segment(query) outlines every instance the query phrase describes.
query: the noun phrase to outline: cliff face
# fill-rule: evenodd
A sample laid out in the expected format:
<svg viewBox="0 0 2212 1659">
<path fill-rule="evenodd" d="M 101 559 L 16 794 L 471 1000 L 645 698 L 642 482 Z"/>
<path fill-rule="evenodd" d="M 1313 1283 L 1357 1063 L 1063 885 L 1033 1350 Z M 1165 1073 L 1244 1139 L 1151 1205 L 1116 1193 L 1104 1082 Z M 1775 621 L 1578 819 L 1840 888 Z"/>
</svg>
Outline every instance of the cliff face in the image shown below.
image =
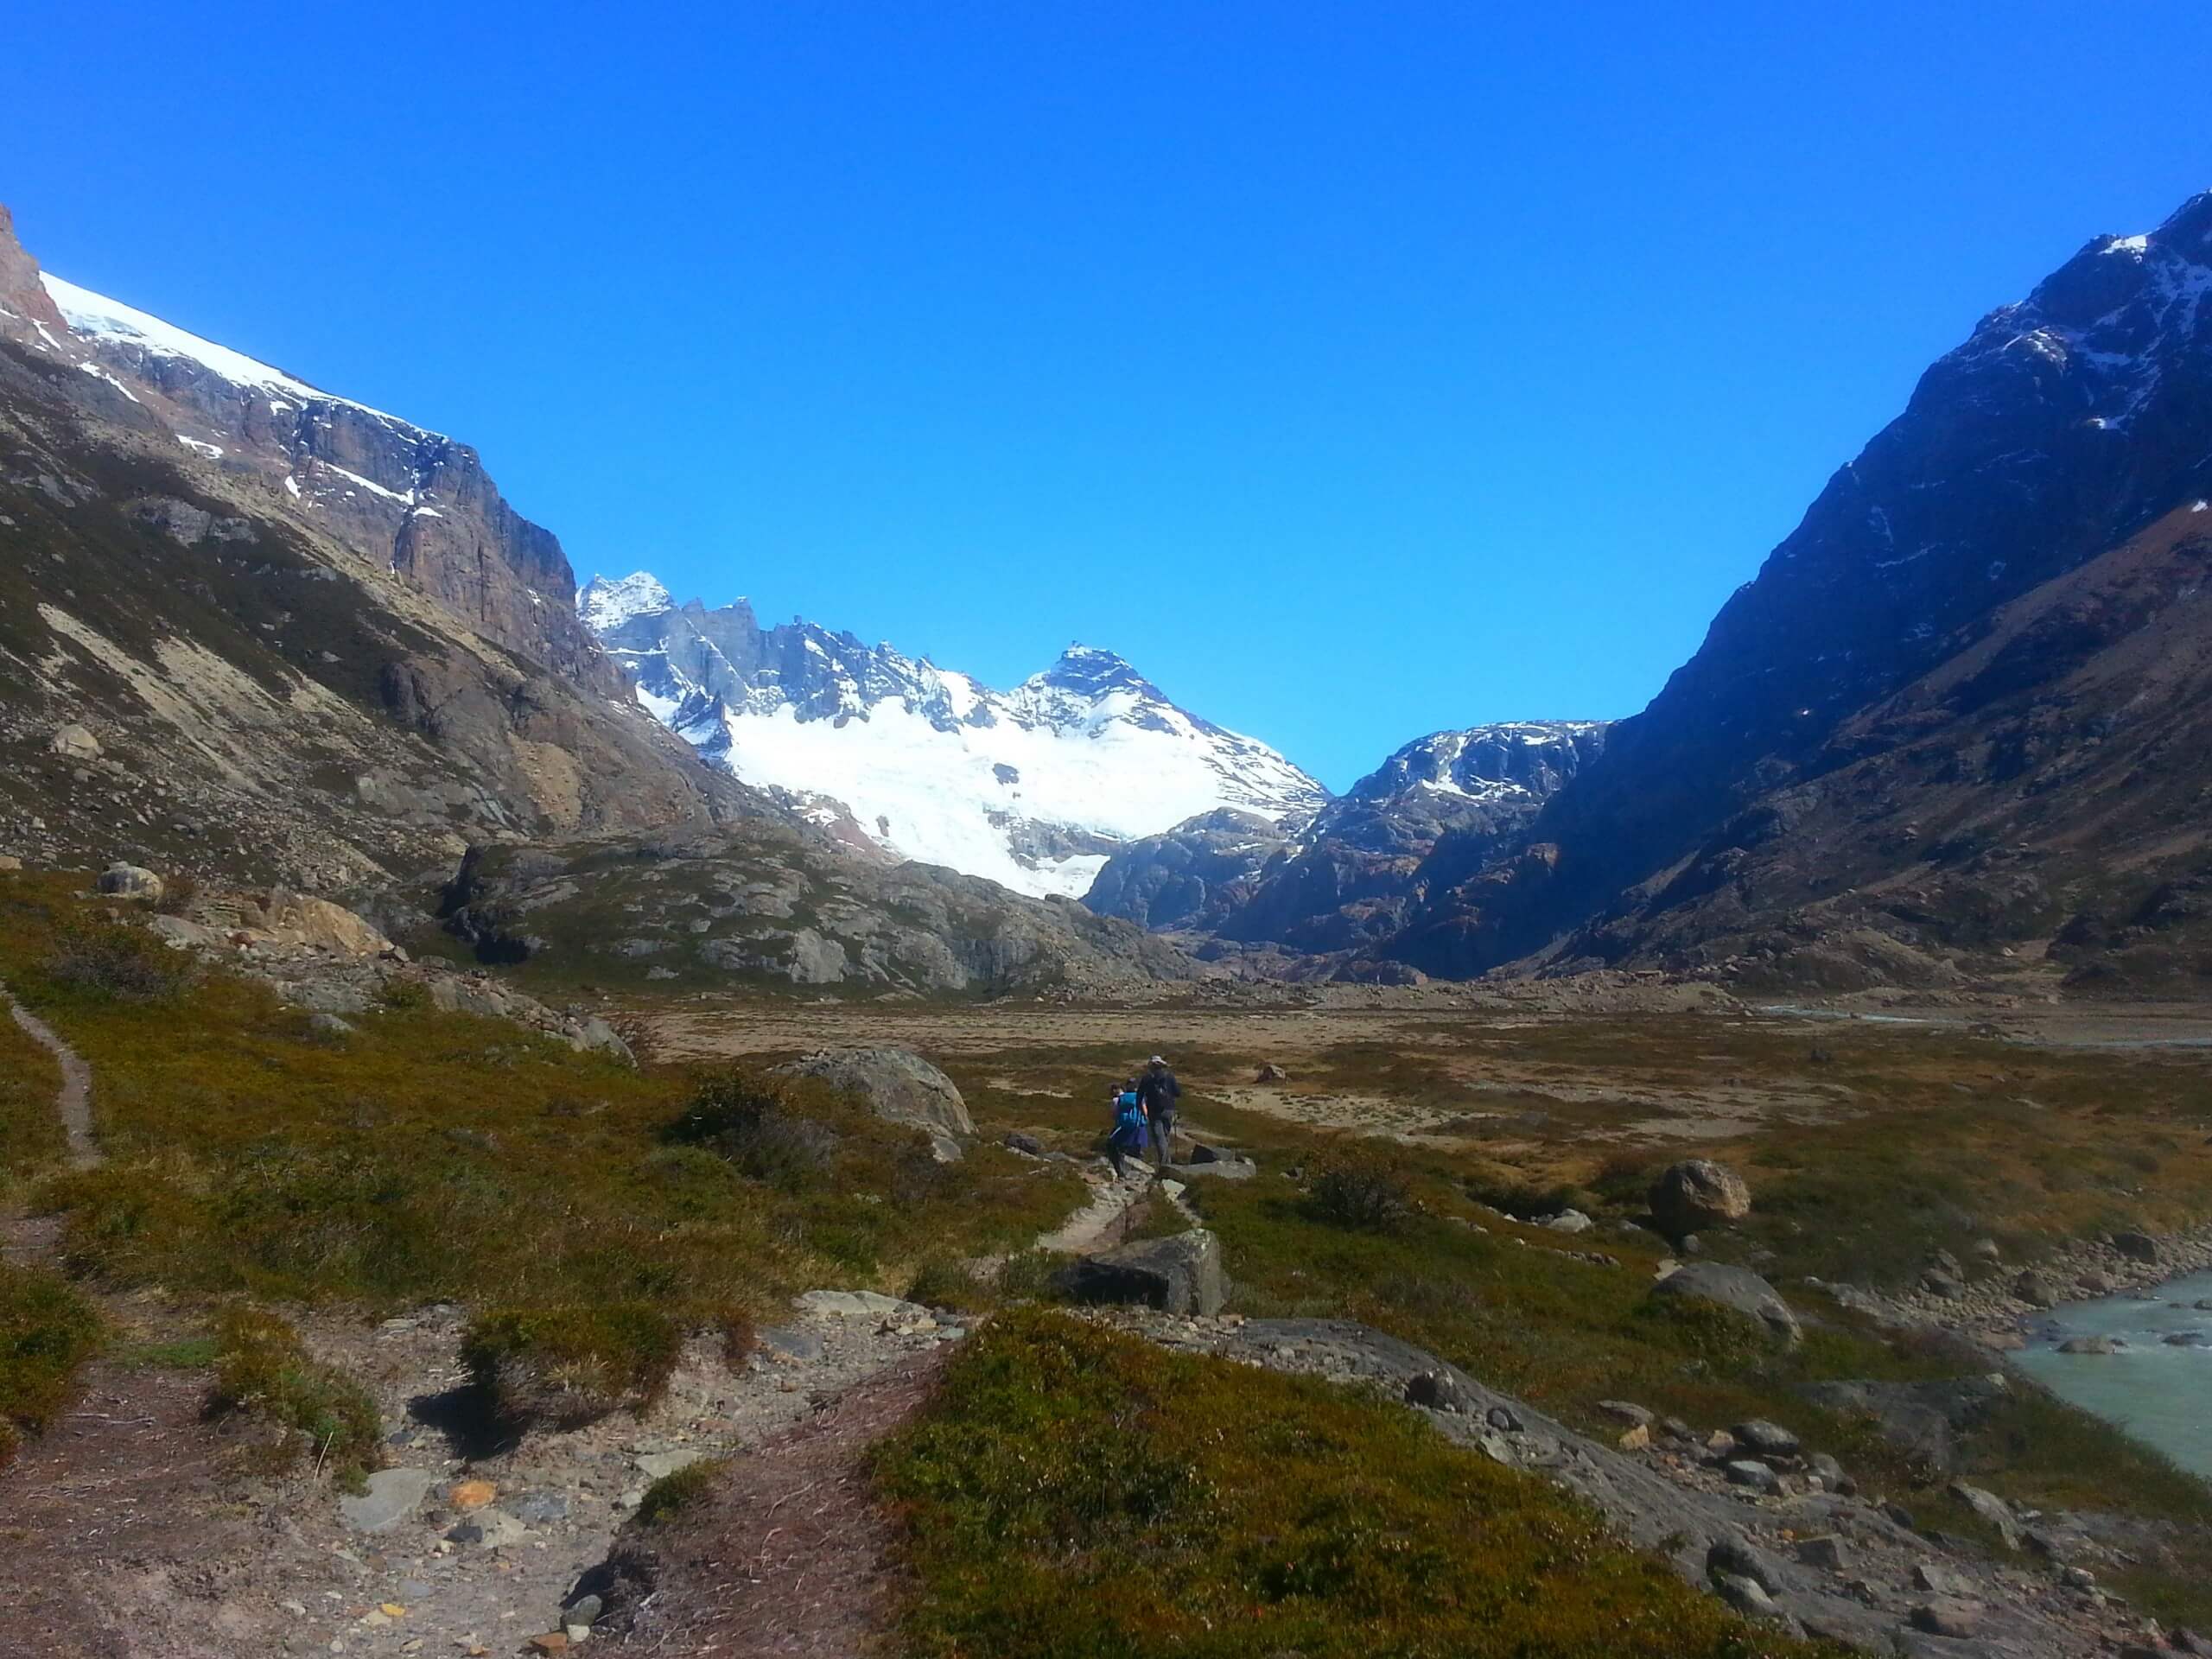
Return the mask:
<svg viewBox="0 0 2212 1659">
<path fill-rule="evenodd" d="M 164 428 L 178 448 L 248 491 L 257 486 L 276 513 L 297 517 L 416 586 L 487 639 L 532 658 L 597 695 L 622 696 L 622 677 L 573 613 L 574 575 L 555 535 L 524 518 L 502 498 L 473 447 L 334 393 L 138 310 L 41 271 L 0 212 L 0 334 L 111 387 Z"/>
</svg>

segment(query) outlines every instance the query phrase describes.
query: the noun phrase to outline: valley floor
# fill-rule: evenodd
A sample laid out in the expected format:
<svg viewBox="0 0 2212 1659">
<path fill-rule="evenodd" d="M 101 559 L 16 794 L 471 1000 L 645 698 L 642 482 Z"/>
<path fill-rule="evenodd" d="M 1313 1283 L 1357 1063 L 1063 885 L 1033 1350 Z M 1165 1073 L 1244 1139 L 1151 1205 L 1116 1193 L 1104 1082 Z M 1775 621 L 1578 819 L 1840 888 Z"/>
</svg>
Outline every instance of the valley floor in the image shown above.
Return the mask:
<svg viewBox="0 0 2212 1659">
<path fill-rule="evenodd" d="M 1 1027 L 0 1414 L 22 1428 L 0 1502 L 18 1592 L 3 1629 L 29 1654 L 518 1653 L 558 1635 L 564 1599 L 602 1593 L 609 1613 L 589 1640 L 618 1651 L 976 1654 L 1364 1652 L 1381 1618 L 1410 1651 L 1486 1651 L 1469 1631 L 1509 1632 L 1523 1653 L 1596 1652 L 1575 1609 L 1614 1608 L 1624 1653 L 1812 1652 L 1826 1638 L 1934 1654 L 2086 1655 L 2212 1618 L 2212 1496 L 2202 1483 L 2003 1370 L 2037 1315 L 2029 1281 L 2059 1298 L 2174 1269 L 2212 1217 L 2209 1022 L 2177 1009 L 1748 1009 L 1694 987 L 1326 995 L 1308 1005 L 816 1004 L 708 997 L 599 1002 L 641 1052 L 635 1071 L 498 1020 L 443 1012 L 402 980 L 334 1027 L 224 973 L 140 983 L 172 958 L 116 948 L 136 927 L 84 933 L 71 880 L 0 876 L 0 973 L 68 1052 Z M 1694 1154 L 1742 1172 L 1752 1211 L 1699 1239 L 1694 1255 L 1762 1274 L 1791 1306 L 1802 1341 L 1651 1294 L 1656 1277 L 1692 1250 L 1652 1230 L 1644 1196 L 1658 1169 Z M 760 1067 L 823 1046 L 912 1048 L 951 1074 L 978 1131 L 957 1165 L 826 1093 L 760 1091 Z M 1057 1312 L 1050 1255 L 1179 1231 L 1195 1217 L 1220 1242 L 1235 1293 L 1218 1318 Z M 1109 1179 L 1095 1153 L 1108 1087 L 1156 1051 L 1171 1056 L 1186 1088 L 1184 1151 L 1246 1154 L 1178 1166 L 1182 1194 Z M 486 1394 L 508 1359 L 633 1392 L 582 1427 L 519 1428 Z M 1687 1589 L 1732 1538 L 1773 1596 L 1714 1580 L 1753 1623 Z M 239 1308 L 279 1314 L 278 1367 L 240 1385 Z M 1800 1444 L 1748 1486 L 1727 1469 L 1753 1422 Z M 1456 1378 L 1457 1408 L 1408 1413 L 1400 1398 L 1421 1372 Z M 1616 1537 L 1539 1560 L 1528 1541 L 1579 1534 L 1601 1514 Z M 90 1066 L 90 1122 L 77 1119 L 67 1058 Z M 1130 1574 L 1172 1555 L 1178 1594 Z"/>
</svg>

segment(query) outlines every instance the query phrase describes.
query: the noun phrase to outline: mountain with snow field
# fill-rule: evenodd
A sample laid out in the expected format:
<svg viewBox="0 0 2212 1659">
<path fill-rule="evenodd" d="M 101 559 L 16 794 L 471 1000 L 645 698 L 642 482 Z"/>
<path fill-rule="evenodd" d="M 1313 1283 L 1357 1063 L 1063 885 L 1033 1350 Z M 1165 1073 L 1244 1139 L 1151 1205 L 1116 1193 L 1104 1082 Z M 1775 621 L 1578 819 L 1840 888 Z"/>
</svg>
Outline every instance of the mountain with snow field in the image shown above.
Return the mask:
<svg viewBox="0 0 2212 1659">
<path fill-rule="evenodd" d="M 811 814 L 894 857 L 946 866 L 1032 895 L 1081 898 L 1117 849 L 1197 816 L 1229 808 L 1299 826 L 1329 800 L 1327 790 L 1268 746 L 1186 713 L 1114 652 L 1078 645 L 1010 691 L 988 689 L 965 674 L 801 620 L 763 629 L 743 599 L 711 610 L 696 600 L 679 606 L 655 578 L 641 572 L 619 581 L 596 577 L 576 597 L 581 620 L 633 677 L 639 702 L 740 781 L 795 795 Z"/>
</svg>

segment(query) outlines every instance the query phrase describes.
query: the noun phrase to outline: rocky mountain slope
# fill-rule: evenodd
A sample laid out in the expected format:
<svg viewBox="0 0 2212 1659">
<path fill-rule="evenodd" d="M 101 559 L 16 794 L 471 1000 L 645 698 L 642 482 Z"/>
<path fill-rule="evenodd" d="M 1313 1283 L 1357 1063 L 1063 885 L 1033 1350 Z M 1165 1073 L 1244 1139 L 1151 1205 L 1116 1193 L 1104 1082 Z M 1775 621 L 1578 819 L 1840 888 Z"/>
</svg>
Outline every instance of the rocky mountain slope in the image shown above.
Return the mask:
<svg viewBox="0 0 2212 1659">
<path fill-rule="evenodd" d="M 1394 951 L 1433 971 L 1471 974 L 1516 958 L 1656 965 L 1836 983 L 1954 977 L 2021 956 L 2150 948 L 2163 978 L 2192 958 L 2211 860 L 2204 815 L 2201 505 L 2212 483 L 2212 196 L 2196 196 L 2150 235 L 2097 238 L 2020 302 L 1999 308 L 1922 378 L 1904 412 L 1831 480 L 1800 525 L 1717 616 L 1706 642 L 1642 715 L 1615 728 L 1601 758 L 1547 806 L 1522 860 L 1468 875 L 1438 868 Z"/>
<path fill-rule="evenodd" d="M 696 601 L 679 607 L 655 579 L 641 572 L 617 582 L 596 578 L 577 599 L 582 620 L 635 677 L 639 700 L 715 763 L 747 783 L 790 791 L 821 822 L 890 855 L 988 877 L 1019 893 L 1081 896 L 1115 849 L 1195 815 L 1225 809 L 1302 823 L 1326 801 L 1326 791 L 1271 748 L 1185 712 L 1113 652 L 1077 645 L 1012 691 L 992 690 L 963 674 L 801 620 L 763 629 L 744 600 L 710 610 Z"/>
<path fill-rule="evenodd" d="M 0 735 L 15 756 L 0 774 L 0 842 L 33 862 L 127 860 L 323 889 L 355 886 L 456 858 L 469 840 L 702 825 L 765 809 L 610 692 L 621 679 L 563 604 L 570 578 L 556 543 L 501 501 L 468 451 L 44 276 L 0 220 Z M 531 603 L 527 588 L 542 580 L 553 602 Z"/>
<path fill-rule="evenodd" d="M 1416 893 L 1415 877 L 1430 856 L 1471 870 L 1516 850 L 1542 804 L 1603 752 L 1608 728 L 1601 721 L 1529 721 L 1436 733 L 1404 746 L 1302 828 L 1287 828 L 1246 815 L 1217 813 L 1194 818 L 1114 855 L 1085 900 L 1092 908 L 1162 929 L 1311 953 L 1356 952 L 1390 938 L 1402 925 Z"/>
</svg>

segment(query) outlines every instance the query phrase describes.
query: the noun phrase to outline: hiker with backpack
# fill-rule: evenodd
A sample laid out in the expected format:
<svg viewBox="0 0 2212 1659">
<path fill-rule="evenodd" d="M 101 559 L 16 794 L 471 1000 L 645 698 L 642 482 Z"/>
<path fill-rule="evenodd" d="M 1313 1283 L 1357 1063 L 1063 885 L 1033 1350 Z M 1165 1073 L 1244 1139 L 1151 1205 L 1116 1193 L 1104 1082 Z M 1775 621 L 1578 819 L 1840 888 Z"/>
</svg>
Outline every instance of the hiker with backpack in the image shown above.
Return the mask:
<svg viewBox="0 0 2212 1659">
<path fill-rule="evenodd" d="M 1137 1092 L 1145 1113 L 1157 1167 L 1163 1170 L 1172 1162 L 1171 1140 L 1179 1111 L 1180 1086 L 1162 1055 L 1153 1055 L 1143 1076 L 1137 1084 Z"/>
<path fill-rule="evenodd" d="M 1128 1172 L 1124 1159 L 1129 1154 L 1142 1156 L 1147 1132 L 1147 1116 L 1138 1092 L 1137 1078 L 1128 1078 L 1113 1097 L 1115 1123 L 1106 1142 L 1107 1155 L 1117 1179 L 1124 1179 Z"/>
</svg>

